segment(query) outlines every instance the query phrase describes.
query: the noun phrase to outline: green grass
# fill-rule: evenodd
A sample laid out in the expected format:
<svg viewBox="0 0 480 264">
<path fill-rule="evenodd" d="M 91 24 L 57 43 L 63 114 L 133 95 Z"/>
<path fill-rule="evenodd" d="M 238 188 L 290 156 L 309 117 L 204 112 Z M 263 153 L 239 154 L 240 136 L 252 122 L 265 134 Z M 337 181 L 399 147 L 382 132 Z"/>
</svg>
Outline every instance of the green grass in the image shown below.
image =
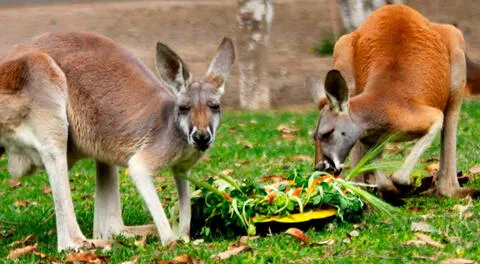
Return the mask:
<svg viewBox="0 0 480 264">
<path fill-rule="evenodd" d="M 430 196 L 420 196 L 407 199 L 407 204 L 400 209 L 413 212 L 408 220 L 398 221 L 382 218 L 374 214 L 365 213 L 358 223 L 337 222 L 306 232 L 312 242 L 318 242 L 330 239 L 336 240 L 333 245 L 307 246 L 284 234 L 275 234 L 270 237 L 264 237 L 248 242 L 254 253 L 243 253 L 228 259 L 227 263 L 315 263 L 319 262 L 336 263 L 373 263 L 434 262 L 449 258 L 464 258 L 480 261 L 480 206 L 477 200 L 469 211 L 474 215 L 463 220 L 453 208 L 457 204 L 466 204 L 464 200 L 441 198 Z M 215 145 L 208 153 L 209 159 L 196 166 L 192 172 L 194 176 L 201 177 L 227 169 L 233 169 L 232 176 L 237 178 L 262 176 L 274 174 L 287 174 L 293 167 L 311 171 L 311 161 L 293 161 L 288 158 L 299 155 L 313 156 L 314 151 L 311 136 L 318 114 L 314 111 L 292 112 L 272 112 L 263 113 L 243 112 L 225 112 Z M 51 194 L 44 193 L 44 187 L 49 185 L 44 171 L 34 176 L 21 179 L 21 186 L 13 188 L 8 186 L 9 175 L 6 170 L 5 156 L 0 162 L 0 261 L 9 262 L 5 259 L 12 247 L 8 245 L 31 234 L 35 235 L 26 244 L 38 243 L 38 251 L 54 256 L 61 264 L 65 259 L 66 253 L 56 253 L 55 221 Z M 140 258 L 137 263 L 150 263 L 155 259 L 171 260 L 176 256 L 184 254 L 210 262 L 210 255 L 226 250 L 235 240 L 219 239 L 213 242 L 205 242 L 198 245 L 186 244 L 171 248 L 161 247 L 158 238 L 150 237 L 145 247 L 136 246 L 133 239 L 124 239 L 109 252 L 98 251 L 99 255 L 109 256 L 109 263 L 128 261 L 139 254 Z M 480 161 L 480 103 L 466 102 L 462 112 L 458 138 L 458 169 L 466 172 Z M 88 160 L 77 164 L 70 173 L 73 190 L 73 198 L 79 223 L 86 236 L 92 236 L 94 181 L 94 163 Z M 121 183 L 124 222 L 129 225 L 144 224 L 152 221 L 132 182 L 121 170 Z M 430 216 L 425 220 L 438 231 L 429 235 L 446 246 L 442 250 L 428 245 L 418 246 L 405 245 L 407 241 L 416 239 L 410 229 L 411 222 L 419 221 L 424 214 Z M 171 172 L 167 170 L 158 175 L 156 183 L 163 202 L 167 204 L 176 194 Z M 284 140 L 276 129 L 282 123 L 300 129 L 294 140 Z M 423 156 L 422 161 L 439 157 L 439 139 Z M 33 255 L 27 255 L 20 258 L 21 263 L 48 262 Z M 347 232 L 357 229 L 360 235 L 346 242 Z M 15 201 L 29 201 L 28 207 L 15 207 Z M 474 179 L 468 186 L 480 188 L 480 180 Z M 426 175 L 420 164 L 416 173 Z M 423 257 L 434 257 L 436 261 L 420 259 Z M 403 157 L 398 155 L 393 158 Z"/>
<path fill-rule="evenodd" d="M 337 37 L 336 39 L 335 36 L 333 32 L 329 32 L 325 33 L 322 40 L 318 43 L 316 45 L 313 49 L 316 54 L 320 56 L 329 56 L 333 55 L 335 43 L 341 36 L 346 34 L 349 33 L 347 29 L 343 29 Z"/>
</svg>

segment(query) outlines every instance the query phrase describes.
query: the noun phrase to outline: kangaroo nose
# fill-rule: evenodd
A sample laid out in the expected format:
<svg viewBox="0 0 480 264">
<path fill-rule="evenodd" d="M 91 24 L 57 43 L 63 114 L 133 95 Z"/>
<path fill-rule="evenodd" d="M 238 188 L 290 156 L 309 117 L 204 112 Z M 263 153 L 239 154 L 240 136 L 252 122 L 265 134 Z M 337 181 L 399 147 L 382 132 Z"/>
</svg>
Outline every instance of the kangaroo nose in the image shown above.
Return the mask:
<svg viewBox="0 0 480 264">
<path fill-rule="evenodd" d="M 197 130 L 193 136 L 193 139 L 198 148 L 203 151 L 207 149 L 209 146 L 211 140 L 211 136 L 209 132 L 206 130 Z"/>
<path fill-rule="evenodd" d="M 324 160 L 319 162 L 315 165 L 315 171 L 320 171 L 336 175 L 337 174 L 338 174 L 342 171 L 343 167 L 342 165 L 341 168 L 337 168 L 327 160 Z"/>
</svg>

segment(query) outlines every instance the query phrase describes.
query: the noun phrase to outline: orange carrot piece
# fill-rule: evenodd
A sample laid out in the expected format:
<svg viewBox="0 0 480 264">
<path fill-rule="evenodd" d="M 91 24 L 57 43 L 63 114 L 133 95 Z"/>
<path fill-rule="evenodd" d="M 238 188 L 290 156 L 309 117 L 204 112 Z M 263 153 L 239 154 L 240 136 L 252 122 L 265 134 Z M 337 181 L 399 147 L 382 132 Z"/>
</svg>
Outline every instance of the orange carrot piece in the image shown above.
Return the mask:
<svg viewBox="0 0 480 264">
<path fill-rule="evenodd" d="M 267 202 L 270 204 L 272 204 L 276 197 L 276 194 L 272 192 L 272 193 L 269 194 L 267 198 Z"/>
<path fill-rule="evenodd" d="M 229 201 L 232 201 L 232 197 L 228 194 L 225 192 L 222 193 L 225 198 Z"/>
<path fill-rule="evenodd" d="M 302 188 L 296 188 L 292 194 L 292 196 L 296 196 L 299 197 L 302 191 Z"/>
</svg>

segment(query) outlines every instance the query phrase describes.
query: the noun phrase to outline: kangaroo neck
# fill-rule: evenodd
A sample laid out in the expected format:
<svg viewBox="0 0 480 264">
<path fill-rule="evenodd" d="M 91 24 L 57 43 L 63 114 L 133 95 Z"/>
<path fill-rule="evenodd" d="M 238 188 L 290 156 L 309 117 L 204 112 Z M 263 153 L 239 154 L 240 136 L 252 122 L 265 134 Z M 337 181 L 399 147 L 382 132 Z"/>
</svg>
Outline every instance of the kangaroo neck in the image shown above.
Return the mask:
<svg viewBox="0 0 480 264">
<path fill-rule="evenodd" d="M 388 112 L 386 106 L 390 104 L 388 98 L 381 98 L 381 101 L 372 93 L 365 92 L 353 97 L 349 101 L 349 113 L 352 120 L 359 128 L 360 136 L 359 140 L 367 144 L 376 142 L 380 138 L 389 130 L 389 123 Z"/>
</svg>

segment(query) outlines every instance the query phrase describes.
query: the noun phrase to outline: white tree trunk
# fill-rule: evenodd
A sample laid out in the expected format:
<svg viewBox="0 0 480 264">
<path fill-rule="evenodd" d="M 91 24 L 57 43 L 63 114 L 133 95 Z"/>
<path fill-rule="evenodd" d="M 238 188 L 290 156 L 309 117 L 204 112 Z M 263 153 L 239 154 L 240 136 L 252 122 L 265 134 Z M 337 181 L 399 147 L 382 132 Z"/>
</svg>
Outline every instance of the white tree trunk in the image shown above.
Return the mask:
<svg viewBox="0 0 480 264">
<path fill-rule="evenodd" d="M 338 0 L 339 5 L 341 12 L 344 26 L 347 30 L 352 31 L 359 27 L 368 16 L 376 9 L 382 6 L 389 4 L 403 4 L 403 0 Z"/>
<path fill-rule="evenodd" d="M 270 93 L 267 75 L 267 51 L 272 20 L 273 20 L 273 9 L 272 0 L 237 0 L 238 5 L 237 20 L 237 40 L 238 62 L 240 73 L 240 107 L 244 109 L 265 109 L 270 107 Z"/>
</svg>

